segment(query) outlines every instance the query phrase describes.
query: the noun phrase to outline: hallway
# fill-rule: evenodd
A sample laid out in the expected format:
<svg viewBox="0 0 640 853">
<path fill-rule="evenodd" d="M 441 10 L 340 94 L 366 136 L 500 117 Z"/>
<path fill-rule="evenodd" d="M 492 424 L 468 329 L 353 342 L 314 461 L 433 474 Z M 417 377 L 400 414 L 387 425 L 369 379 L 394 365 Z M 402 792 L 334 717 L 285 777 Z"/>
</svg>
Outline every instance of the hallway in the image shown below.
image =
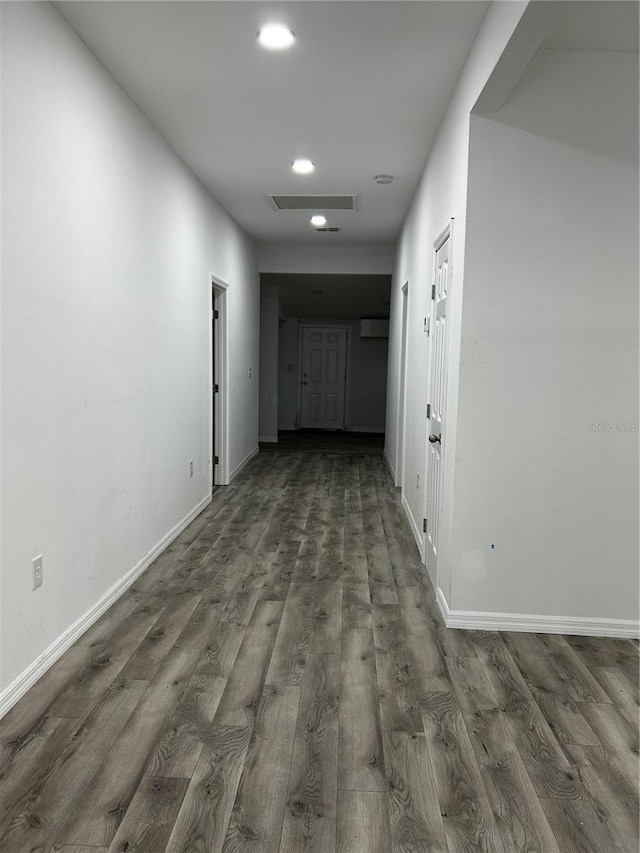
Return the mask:
<svg viewBox="0 0 640 853">
<path fill-rule="evenodd" d="M 445 630 L 385 464 L 381 456 L 261 452 L 231 486 L 217 490 L 211 505 L 0 722 L 0 853 L 175 853 L 255 851 L 261 853 L 505 852 L 628 853 L 637 849 L 637 644 L 625 640 Z"/>
</svg>

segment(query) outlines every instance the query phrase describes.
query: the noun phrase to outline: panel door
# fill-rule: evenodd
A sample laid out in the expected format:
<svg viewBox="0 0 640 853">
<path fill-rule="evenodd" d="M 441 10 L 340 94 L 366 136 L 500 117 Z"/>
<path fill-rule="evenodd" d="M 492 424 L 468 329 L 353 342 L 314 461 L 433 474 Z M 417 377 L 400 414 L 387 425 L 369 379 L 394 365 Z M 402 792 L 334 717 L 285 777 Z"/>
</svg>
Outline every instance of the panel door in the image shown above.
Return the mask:
<svg viewBox="0 0 640 853">
<path fill-rule="evenodd" d="M 429 392 L 428 390 L 429 407 L 426 476 L 426 505 L 425 560 L 432 576 L 437 578 L 437 563 L 440 541 L 443 490 L 442 459 L 444 443 L 443 421 L 446 402 L 447 362 L 447 321 L 446 317 L 447 299 L 451 287 L 450 264 L 450 235 L 448 229 L 436 245 L 435 255 L 431 326 Z"/>
<path fill-rule="evenodd" d="M 343 328 L 329 328 L 303 327 L 302 360 L 301 427 L 306 428 L 335 429 L 344 429 L 346 349 L 347 330 Z"/>
</svg>

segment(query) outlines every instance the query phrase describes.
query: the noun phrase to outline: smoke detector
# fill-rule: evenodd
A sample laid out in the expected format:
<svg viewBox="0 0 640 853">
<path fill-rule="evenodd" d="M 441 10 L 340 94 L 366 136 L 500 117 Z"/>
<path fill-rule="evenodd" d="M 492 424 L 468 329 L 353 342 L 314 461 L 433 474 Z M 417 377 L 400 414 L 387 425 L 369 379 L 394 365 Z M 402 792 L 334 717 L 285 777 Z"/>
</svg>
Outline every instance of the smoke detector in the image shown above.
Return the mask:
<svg viewBox="0 0 640 853">
<path fill-rule="evenodd" d="M 375 182 L 380 185 L 386 185 L 392 183 L 394 179 L 394 176 L 387 174 L 379 174 L 374 177 Z"/>
</svg>

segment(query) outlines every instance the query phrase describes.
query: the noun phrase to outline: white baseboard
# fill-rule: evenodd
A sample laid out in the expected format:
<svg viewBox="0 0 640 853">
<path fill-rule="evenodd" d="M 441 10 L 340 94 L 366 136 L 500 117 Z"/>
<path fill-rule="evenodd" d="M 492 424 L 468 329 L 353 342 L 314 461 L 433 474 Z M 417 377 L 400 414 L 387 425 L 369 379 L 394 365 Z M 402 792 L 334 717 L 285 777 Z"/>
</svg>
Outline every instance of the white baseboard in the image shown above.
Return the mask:
<svg viewBox="0 0 640 853">
<path fill-rule="evenodd" d="M 249 452 L 245 457 L 230 473 L 228 483 L 229 484 L 235 479 L 242 470 L 259 452 L 259 446 L 257 446 Z"/>
<path fill-rule="evenodd" d="M 377 427 L 355 426 L 349 426 L 345 428 L 345 432 L 354 432 L 365 433 L 384 434 L 385 432 L 385 427 Z"/>
<path fill-rule="evenodd" d="M 414 519 L 409 505 L 403 493 L 402 495 L 401 502 L 408 520 L 410 527 L 415 539 L 421 559 L 424 563 L 424 546 L 423 537 Z"/>
<path fill-rule="evenodd" d="M 278 437 L 277 435 L 275 436 L 259 436 L 258 440 L 260 444 L 261 443 L 278 443 Z"/>
<path fill-rule="evenodd" d="M 437 603 L 447 628 L 457 628 L 469 630 L 500 631 L 507 631 L 531 633 L 544 633 L 619 638 L 638 638 L 640 634 L 640 622 L 632 620 L 559 616 L 545 616 L 526 614 L 463 611 L 451 610 L 448 605 L 440 587 L 435 594 Z"/>
<path fill-rule="evenodd" d="M 173 541 L 211 502 L 211 495 L 207 495 L 130 570 L 100 598 L 98 602 L 59 637 L 4 690 L 0 694 L 0 719 L 5 715 L 64 653 L 77 640 L 115 603 L 151 564 Z"/>
<path fill-rule="evenodd" d="M 444 620 L 445 626 L 450 627 L 448 623 L 449 615 L 449 609 L 448 604 L 440 587 L 438 586 L 435 592 L 436 603 Z"/>
<path fill-rule="evenodd" d="M 394 484 L 397 485 L 397 479 L 395 470 L 393 466 L 389 455 L 387 451 L 386 446 L 383 451 L 383 456 L 386 462 L 392 477 Z"/>
</svg>

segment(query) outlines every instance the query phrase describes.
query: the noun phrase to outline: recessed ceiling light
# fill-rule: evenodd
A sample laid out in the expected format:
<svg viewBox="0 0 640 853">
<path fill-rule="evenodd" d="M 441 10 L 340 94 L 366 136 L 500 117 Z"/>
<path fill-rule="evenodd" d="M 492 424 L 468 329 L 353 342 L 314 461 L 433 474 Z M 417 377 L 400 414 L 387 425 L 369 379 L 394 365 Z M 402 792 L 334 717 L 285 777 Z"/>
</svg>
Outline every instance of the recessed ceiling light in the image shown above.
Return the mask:
<svg viewBox="0 0 640 853">
<path fill-rule="evenodd" d="M 317 227 L 321 227 L 326 225 L 327 221 L 326 217 L 322 215 L 313 215 L 310 221 L 312 226 Z"/>
<path fill-rule="evenodd" d="M 295 42 L 295 36 L 291 29 L 285 25 L 276 23 L 263 26 L 258 33 L 258 40 L 265 48 L 273 50 L 281 50 L 289 47 Z"/>
<path fill-rule="evenodd" d="M 315 168 L 315 166 L 313 162 L 307 159 L 296 159 L 292 164 L 292 169 L 295 173 L 300 174 L 309 174 L 313 172 Z"/>
</svg>

